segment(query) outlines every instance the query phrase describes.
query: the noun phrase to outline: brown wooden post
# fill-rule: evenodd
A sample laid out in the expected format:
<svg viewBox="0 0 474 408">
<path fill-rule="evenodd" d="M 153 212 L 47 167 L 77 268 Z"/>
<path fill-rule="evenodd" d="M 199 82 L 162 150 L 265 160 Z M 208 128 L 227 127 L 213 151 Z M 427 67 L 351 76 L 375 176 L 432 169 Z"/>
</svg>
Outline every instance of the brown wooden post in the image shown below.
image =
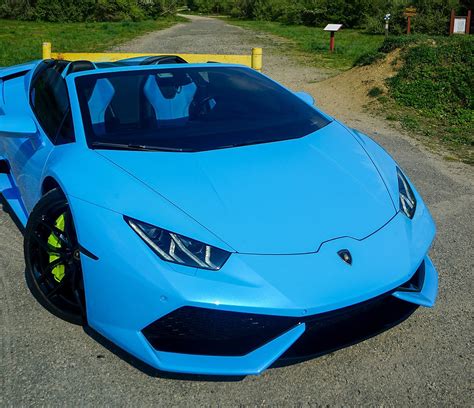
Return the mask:
<svg viewBox="0 0 474 408">
<path fill-rule="evenodd" d="M 409 35 L 411 32 L 411 17 L 409 14 L 407 17 L 407 34 Z"/>
<path fill-rule="evenodd" d="M 333 52 L 335 47 L 335 33 L 336 32 L 332 31 L 330 33 L 330 52 Z"/>
<path fill-rule="evenodd" d="M 324 31 L 326 31 L 330 32 L 330 37 L 329 50 L 331 53 L 334 52 L 335 46 L 335 32 L 341 29 L 342 25 L 343 24 L 328 24 L 324 29 Z"/>
<path fill-rule="evenodd" d="M 466 34 L 470 34 L 471 15 L 471 10 L 468 10 L 467 14 L 466 23 Z"/>
<path fill-rule="evenodd" d="M 451 36 L 454 32 L 454 25 L 455 15 L 455 11 L 453 8 L 451 12 L 450 25 L 450 29 L 449 33 Z"/>
</svg>

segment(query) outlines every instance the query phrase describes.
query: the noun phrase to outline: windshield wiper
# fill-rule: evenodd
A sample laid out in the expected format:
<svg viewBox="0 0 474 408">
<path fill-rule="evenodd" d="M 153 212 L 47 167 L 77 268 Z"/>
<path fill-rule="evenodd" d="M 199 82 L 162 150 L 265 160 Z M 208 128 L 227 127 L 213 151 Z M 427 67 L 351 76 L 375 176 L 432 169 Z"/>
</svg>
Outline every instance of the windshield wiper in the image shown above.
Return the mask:
<svg viewBox="0 0 474 408">
<path fill-rule="evenodd" d="M 130 144 L 113 143 L 96 141 L 91 143 L 91 147 L 98 148 L 110 149 L 119 150 L 124 150 L 147 151 L 155 151 L 178 152 L 187 152 L 194 151 L 191 149 L 178 148 L 166 147 L 160 147 L 144 145 L 130 143 Z"/>
<path fill-rule="evenodd" d="M 255 140 L 244 141 L 222 146 L 219 146 L 219 149 L 233 148 L 259 144 L 274 142 L 281 141 L 280 139 L 253 139 Z"/>
</svg>

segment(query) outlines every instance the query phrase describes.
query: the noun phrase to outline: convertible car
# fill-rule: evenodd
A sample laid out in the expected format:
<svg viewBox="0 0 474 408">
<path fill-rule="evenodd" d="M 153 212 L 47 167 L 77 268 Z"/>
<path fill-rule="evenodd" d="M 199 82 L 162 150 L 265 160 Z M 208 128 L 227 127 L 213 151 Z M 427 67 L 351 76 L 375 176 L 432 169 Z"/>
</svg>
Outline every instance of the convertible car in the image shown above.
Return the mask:
<svg viewBox="0 0 474 408">
<path fill-rule="evenodd" d="M 113 63 L 95 63 L 84 61 L 41 60 L 0 70 L 0 191 L 24 232 L 26 275 L 33 293 L 49 311 L 70 322 L 87 325 L 129 353 L 157 369 L 176 372 L 223 375 L 259 374 L 328 316 L 350 313 L 389 298 L 424 306 L 434 306 L 439 278 L 428 254 L 436 230 L 432 218 L 418 192 L 398 164 L 371 138 L 346 126 L 316 108 L 310 94 L 292 92 L 266 76 L 244 66 L 212 63 L 189 64 L 175 56 L 126 60 Z"/>
</svg>

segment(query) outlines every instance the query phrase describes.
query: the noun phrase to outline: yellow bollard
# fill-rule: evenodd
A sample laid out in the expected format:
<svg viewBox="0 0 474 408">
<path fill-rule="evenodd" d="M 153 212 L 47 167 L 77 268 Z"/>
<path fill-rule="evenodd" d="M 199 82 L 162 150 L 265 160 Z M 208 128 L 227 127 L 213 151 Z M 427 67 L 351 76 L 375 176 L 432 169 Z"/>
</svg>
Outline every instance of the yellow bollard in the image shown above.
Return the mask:
<svg viewBox="0 0 474 408">
<path fill-rule="evenodd" d="M 262 48 L 254 48 L 252 49 L 251 62 L 251 67 L 257 71 L 261 71 L 262 70 L 263 62 L 263 52 Z"/>
<path fill-rule="evenodd" d="M 42 59 L 51 59 L 51 48 L 52 50 L 51 43 L 49 42 L 43 42 L 42 47 Z"/>
</svg>

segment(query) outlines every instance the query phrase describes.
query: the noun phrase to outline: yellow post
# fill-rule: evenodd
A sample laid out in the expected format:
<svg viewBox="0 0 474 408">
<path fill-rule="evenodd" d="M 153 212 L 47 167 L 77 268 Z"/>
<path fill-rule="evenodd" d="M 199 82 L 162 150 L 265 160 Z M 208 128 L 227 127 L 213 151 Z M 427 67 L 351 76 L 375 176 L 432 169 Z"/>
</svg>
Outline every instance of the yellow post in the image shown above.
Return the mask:
<svg viewBox="0 0 474 408">
<path fill-rule="evenodd" d="M 51 43 L 49 42 L 43 42 L 42 47 L 42 59 L 51 59 Z"/>
<path fill-rule="evenodd" d="M 262 71 L 263 61 L 263 52 L 262 48 L 252 48 L 251 65 L 252 68 L 258 71 Z"/>
</svg>

